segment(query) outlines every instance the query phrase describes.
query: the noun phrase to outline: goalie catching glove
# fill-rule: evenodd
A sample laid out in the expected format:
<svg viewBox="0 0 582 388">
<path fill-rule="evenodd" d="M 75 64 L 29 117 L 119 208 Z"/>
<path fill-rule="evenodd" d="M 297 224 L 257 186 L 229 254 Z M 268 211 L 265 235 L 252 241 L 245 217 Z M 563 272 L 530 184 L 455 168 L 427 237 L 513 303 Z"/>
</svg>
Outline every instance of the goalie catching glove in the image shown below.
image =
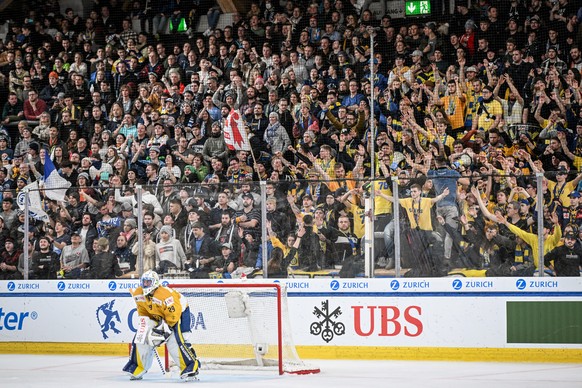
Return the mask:
<svg viewBox="0 0 582 388">
<path fill-rule="evenodd" d="M 157 347 L 167 342 L 167 341 L 173 333 L 172 330 L 163 319 L 159 324 L 151 329 L 148 336 L 148 343 L 153 346 Z"/>
</svg>

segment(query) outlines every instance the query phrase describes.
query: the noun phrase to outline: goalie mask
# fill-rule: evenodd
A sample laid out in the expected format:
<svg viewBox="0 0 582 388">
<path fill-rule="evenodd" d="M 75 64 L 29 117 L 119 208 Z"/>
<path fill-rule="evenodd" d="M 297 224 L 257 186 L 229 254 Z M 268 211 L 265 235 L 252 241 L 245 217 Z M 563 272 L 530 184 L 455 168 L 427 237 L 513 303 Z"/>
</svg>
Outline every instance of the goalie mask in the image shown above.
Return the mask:
<svg viewBox="0 0 582 388">
<path fill-rule="evenodd" d="M 140 280 L 140 284 L 143 290 L 145 296 L 152 294 L 160 285 L 159 276 L 155 271 L 150 270 L 145 272 L 142 276 Z"/>
</svg>

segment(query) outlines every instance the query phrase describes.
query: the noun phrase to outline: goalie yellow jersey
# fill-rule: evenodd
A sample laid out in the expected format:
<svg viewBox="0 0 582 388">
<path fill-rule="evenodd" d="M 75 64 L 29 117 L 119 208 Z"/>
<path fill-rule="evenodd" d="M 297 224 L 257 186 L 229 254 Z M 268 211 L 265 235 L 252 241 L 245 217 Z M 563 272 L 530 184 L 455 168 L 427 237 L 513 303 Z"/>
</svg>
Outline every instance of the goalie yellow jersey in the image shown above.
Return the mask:
<svg viewBox="0 0 582 388">
<path fill-rule="evenodd" d="M 179 322 L 182 312 L 186 308 L 187 303 L 183 295 L 176 291 L 167 287 L 159 286 L 152 295 L 148 296 L 144 295 L 142 287 L 130 291 L 136 304 L 138 315 L 148 317 L 159 322 L 162 318 L 168 325 L 172 327 Z"/>
</svg>

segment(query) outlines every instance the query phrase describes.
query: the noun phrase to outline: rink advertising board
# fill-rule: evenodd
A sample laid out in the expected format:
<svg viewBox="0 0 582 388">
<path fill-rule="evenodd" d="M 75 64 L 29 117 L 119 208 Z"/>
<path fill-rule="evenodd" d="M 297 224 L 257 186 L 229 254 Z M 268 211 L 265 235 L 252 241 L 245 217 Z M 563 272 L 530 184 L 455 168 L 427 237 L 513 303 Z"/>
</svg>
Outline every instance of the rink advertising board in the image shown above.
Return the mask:
<svg viewBox="0 0 582 388">
<path fill-rule="evenodd" d="M 287 279 L 278 281 L 287 285 L 289 313 L 294 341 L 301 356 L 305 358 L 431 359 L 504 360 L 579 362 L 582 358 L 582 331 L 578 330 L 582 317 L 582 278 L 512 278 L 490 279 L 438 278 L 437 279 Z M 85 281 L 56 280 L 52 281 L 0 281 L 0 352 L 50 352 L 62 350 L 85 353 L 97 352 L 126 354 L 136 329 L 137 315 L 128 289 L 139 286 L 137 280 Z M 212 299 L 192 307 L 192 338 L 203 338 L 205 334 L 222 330 L 208 315 L 201 306 L 212 304 Z"/>
</svg>

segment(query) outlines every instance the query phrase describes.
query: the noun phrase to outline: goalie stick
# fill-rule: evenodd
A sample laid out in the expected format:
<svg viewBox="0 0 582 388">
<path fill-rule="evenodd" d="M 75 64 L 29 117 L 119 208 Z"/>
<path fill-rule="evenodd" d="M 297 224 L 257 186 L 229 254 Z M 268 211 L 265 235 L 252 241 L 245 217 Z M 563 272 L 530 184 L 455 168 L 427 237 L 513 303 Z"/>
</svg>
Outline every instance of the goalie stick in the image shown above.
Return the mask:
<svg viewBox="0 0 582 388">
<path fill-rule="evenodd" d="M 157 347 L 154 347 L 153 352 L 154 350 L 155 357 L 161 370 L 163 375 L 166 376 L 166 373 L 165 368 L 164 368 L 157 350 Z"/>
</svg>

